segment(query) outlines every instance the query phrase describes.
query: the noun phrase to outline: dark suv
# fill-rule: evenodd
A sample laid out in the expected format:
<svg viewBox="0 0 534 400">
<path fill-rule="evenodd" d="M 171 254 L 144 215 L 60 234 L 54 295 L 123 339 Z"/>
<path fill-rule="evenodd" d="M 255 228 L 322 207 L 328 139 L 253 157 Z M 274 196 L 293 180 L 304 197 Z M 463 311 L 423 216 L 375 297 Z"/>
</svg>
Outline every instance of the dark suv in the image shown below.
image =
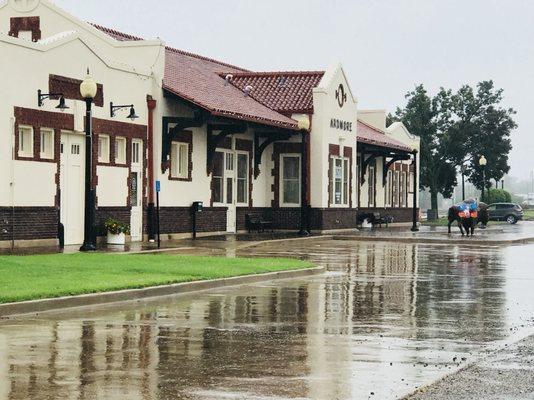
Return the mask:
<svg viewBox="0 0 534 400">
<path fill-rule="evenodd" d="M 523 219 L 524 215 L 523 209 L 520 205 L 511 203 L 494 203 L 489 206 L 489 219 L 495 221 L 505 221 L 511 224 L 514 224 Z"/>
</svg>

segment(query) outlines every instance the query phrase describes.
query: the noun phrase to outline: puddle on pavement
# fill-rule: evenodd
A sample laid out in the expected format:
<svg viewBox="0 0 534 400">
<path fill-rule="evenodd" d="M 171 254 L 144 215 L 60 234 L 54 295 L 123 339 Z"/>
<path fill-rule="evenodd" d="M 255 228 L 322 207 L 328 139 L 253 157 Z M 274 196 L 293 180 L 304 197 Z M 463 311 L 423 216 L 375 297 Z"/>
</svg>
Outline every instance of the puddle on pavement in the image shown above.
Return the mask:
<svg viewBox="0 0 534 400">
<path fill-rule="evenodd" d="M 534 306 L 533 278 L 530 267 L 534 246 L 462 248 L 453 246 L 309 240 L 268 244 L 237 251 L 238 256 L 281 256 L 308 259 L 328 268 L 328 273 L 304 279 L 276 281 L 206 292 L 186 297 L 170 297 L 141 302 L 43 315 L 39 318 L 5 321 L 0 324 L 0 399 L 119 398 L 126 399 L 391 399 L 399 397 L 471 361 L 491 344 L 508 339 L 533 324 Z"/>
</svg>

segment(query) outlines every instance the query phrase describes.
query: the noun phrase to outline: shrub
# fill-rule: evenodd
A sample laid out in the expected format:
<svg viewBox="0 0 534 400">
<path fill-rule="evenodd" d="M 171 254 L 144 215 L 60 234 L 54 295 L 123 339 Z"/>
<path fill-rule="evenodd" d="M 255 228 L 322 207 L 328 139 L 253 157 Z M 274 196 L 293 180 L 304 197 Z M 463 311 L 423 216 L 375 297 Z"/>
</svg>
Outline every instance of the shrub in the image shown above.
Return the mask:
<svg viewBox="0 0 534 400">
<path fill-rule="evenodd" d="M 108 232 L 114 234 L 119 234 L 123 233 L 127 235 L 130 233 L 130 228 L 128 224 L 125 224 L 112 218 L 108 218 L 105 223 L 104 225 L 107 231 Z"/>
<path fill-rule="evenodd" d="M 503 189 L 496 189 L 492 188 L 486 191 L 485 192 L 482 201 L 488 204 L 497 203 L 508 203 L 512 202 L 512 197 L 510 193 Z"/>
</svg>

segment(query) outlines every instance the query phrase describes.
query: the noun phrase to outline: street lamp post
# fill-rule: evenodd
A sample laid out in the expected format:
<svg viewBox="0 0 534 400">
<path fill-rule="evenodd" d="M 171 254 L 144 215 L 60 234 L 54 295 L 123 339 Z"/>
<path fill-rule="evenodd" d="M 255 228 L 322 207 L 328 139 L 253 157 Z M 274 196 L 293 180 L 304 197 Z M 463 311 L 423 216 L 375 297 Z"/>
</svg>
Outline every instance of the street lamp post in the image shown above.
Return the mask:
<svg viewBox="0 0 534 400">
<path fill-rule="evenodd" d="M 481 201 L 484 201 L 485 189 L 485 182 L 486 178 L 485 175 L 485 171 L 487 163 L 487 159 L 482 155 L 479 160 L 479 164 L 482 168 L 483 182 L 481 198 Z"/>
<path fill-rule="evenodd" d="M 465 189 L 465 175 L 467 168 L 464 163 L 461 167 L 462 183 L 462 200 L 463 202 L 466 198 Z"/>
<path fill-rule="evenodd" d="M 412 226 L 411 231 L 414 232 L 420 231 L 419 230 L 417 223 L 418 218 L 417 213 L 417 207 L 418 199 L 417 201 L 418 187 L 418 175 L 417 156 L 418 152 L 415 148 L 412 153 L 413 157 L 412 163 L 414 172 L 413 187 L 413 199 L 412 222 Z"/>
<path fill-rule="evenodd" d="M 93 153 L 92 142 L 92 103 L 97 93 L 97 85 L 87 69 L 87 75 L 80 87 L 80 93 L 86 104 L 85 131 L 86 140 L 85 149 L 85 201 L 84 242 L 79 251 L 87 252 L 96 250 L 96 243 L 94 232 L 95 206 L 95 194 L 92 185 L 92 157 Z"/>
</svg>

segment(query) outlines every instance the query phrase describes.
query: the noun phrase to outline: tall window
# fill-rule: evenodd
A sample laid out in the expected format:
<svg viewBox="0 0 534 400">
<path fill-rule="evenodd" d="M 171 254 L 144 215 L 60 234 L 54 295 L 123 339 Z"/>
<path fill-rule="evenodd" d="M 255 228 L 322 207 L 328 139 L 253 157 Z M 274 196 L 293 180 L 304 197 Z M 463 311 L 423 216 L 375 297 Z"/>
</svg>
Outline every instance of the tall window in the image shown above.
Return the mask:
<svg viewBox="0 0 534 400">
<path fill-rule="evenodd" d="M 41 128 L 40 131 L 40 158 L 45 159 L 54 159 L 54 129 L 45 129 Z"/>
<path fill-rule="evenodd" d="M 34 152 L 33 149 L 33 129 L 30 127 L 19 127 L 19 131 L 18 134 L 19 138 L 18 157 L 33 157 Z"/>
<path fill-rule="evenodd" d="M 224 153 L 217 151 L 214 155 L 213 163 L 212 182 L 212 198 L 214 203 L 223 203 L 223 194 L 224 172 Z"/>
<path fill-rule="evenodd" d="M 109 163 L 109 159 L 110 159 L 109 155 L 110 151 L 109 142 L 109 136 L 105 135 L 98 135 L 98 162 L 103 163 Z"/>
<path fill-rule="evenodd" d="M 393 175 L 392 171 L 387 171 L 387 177 L 385 191 L 385 205 L 390 207 L 392 204 L 393 198 L 392 200 L 393 194 L 393 185 L 392 178 L 393 180 Z"/>
<path fill-rule="evenodd" d="M 244 153 L 238 153 L 237 156 L 237 203 L 244 204 L 248 203 L 248 177 L 249 173 L 248 162 L 248 154 Z"/>
<path fill-rule="evenodd" d="M 394 171 L 393 174 L 393 201 L 392 206 L 394 207 L 398 207 L 399 205 L 399 171 Z"/>
<path fill-rule="evenodd" d="M 132 164 L 140 164 L 141 162 L 141 142 L 139 141 L 133 141 L 132 144 L 132 161 L 131 159 Z"/>
<path fill-rule="evenodd" d="M 349 159 L 340 157 L 330 157 L 330 185 L 331 191 L 330 196 L 332 205 L 348 205 L 349 201 L 349 173 L 350 175 Z"/>
<path fill-rule="evenodd" d="M 281 173 L 282 205 L 287 206 L 300 206 L 301 195 L 300 170 L 301 166 L 300 159 L 300 155 L 289 155 L 281 155 Z"/>
<path fill-rule="evenodd" d="M 370 165 L 369 167 L 368 182 L 368 205 L 369 207 L 373 207 L 375 206 L 376 184 L 376 164 L 374 160 Z"/>
<path fill-rule="evenodd" d="M 125 137 L 117 137 L 115 140 L 115 163 L 118 164 L 126 164 L 126 148 L 127 142 Z"/>
<path fill-rule="evenodd" d="M 189 145 L 186 143 L 173 142 L 171 148 L 171 177 L 175 178 L 186 179 L 189 177 L 189 171 L 188 167 L 189 163 Z"/>
<path fill-rule="evenodd" d="M 405 207 L 406 205 L 406 188 L 407 190 L 406 181 L 406 172 L 402 172 L 401 174 L 400 189 L 400 207 Z"/>
</svg>

